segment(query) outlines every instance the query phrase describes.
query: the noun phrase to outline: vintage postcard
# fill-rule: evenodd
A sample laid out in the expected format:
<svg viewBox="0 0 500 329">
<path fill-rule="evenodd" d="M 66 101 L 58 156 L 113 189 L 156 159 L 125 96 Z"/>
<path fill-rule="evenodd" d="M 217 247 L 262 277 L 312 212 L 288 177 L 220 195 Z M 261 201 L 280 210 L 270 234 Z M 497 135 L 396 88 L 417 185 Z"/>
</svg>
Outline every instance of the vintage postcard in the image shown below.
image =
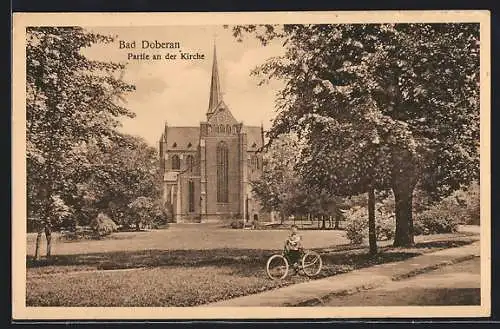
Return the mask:
<svg viewBox="0 0 500 329">
<path fill-rule="evenodd" d="M 13 178 L 12 304 L 14 320 L 157 319 L 376 318 L 411 317 L 482 317 L 490 315 L 490 14 L 486 11 L 364 11 L 356 12 L 190 13 L 14 13 L 13 18 Z"/>
</svg>

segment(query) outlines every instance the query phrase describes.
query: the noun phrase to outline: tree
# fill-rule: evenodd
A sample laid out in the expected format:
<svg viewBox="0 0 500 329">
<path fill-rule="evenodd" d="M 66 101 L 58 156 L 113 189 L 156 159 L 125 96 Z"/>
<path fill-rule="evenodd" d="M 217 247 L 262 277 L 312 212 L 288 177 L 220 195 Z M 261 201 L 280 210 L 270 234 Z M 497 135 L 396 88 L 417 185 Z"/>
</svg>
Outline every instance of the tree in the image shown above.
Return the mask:
<svg viewBox="0 0 500 329">
<path fill-rule="evenodd" d="M 325 228 L 325 224 L 326 218 L 333 215 L 337 218 L 339 214 L 338 206 L 341 200 L 332 194 L 327 190 L 319 190 L 308 188 L 298 170 L 298 161 L 305 146 L 300 144 L 296 136 L 283 134 L 277 140 L 264 150 L 264 168 L 262 176 L 257 180 L 251 182 L 253 191 L 265 209 L 269 211 L 279 211 L 282 222 L 289 215 L 312 215 L 322 219 L 322 228 Z"/>
<path fill-rule="evenodd" d="M 133 117 L 133 113 L 121 105 L 121 98 L 124 93 L 132 91 L 135 87 L 124 82 L 116 73 L 124 69 L 124 65 L 90 60 L 81 54 L 81 49 L 97 43 L 109 43 L 113 38 L 87 32 L 81 28 L 73 27 L 29 27 L 27 31 L 26 57 L 27 71 L 27 165 L 28 211 L 37 229 L 37 250 L 39 250 L 40 237 L 44 231 L 47 238 L 47 256 L 50 256 L 50 235 L 53 229 L 60 225 L 61 214 L 71 210 L 71 206 L 67 199 L 74 193 L 78 179 L 79 158 L 78 145 L 91 141 L 103 147 L 115 138 L 115 130 L 119 125 L 119 118 L 123 116 Z M 37 252 L 35 259 L 41 257 Z"/>
<path fill-rule="evenodd" d="M 245 32 L 253 34 L 265 44 L 275 39 L 282 41 L 287 53 L 283 56 L 272 58 L 252 72 L 263 77 L 263 83 L 272 78 L 283 79 L 286 84 L 277 97 L 278 113 L 268 134 L 270 143 L 283 133 L 296 132 L 307 147 L 299 163 L 312 186 L 325 187 L 347 195 L 370 191 L 370 186 L 379 189 L 392 189 L 395 199 L 396 232 L 394 246 L 413 245 L 412 195 L 417 184 L 438 198 L 443 197 L 479 176 L 479 24 L 345 24 L 340 25 L 304 25 L 264 26 L 250 25 L 233 27 L 233 35 L 240 40 Z"/>
<path fill-rule="evenodd" d="M 278 211 L 282 222 L 289 215 L 294 213 L 300 203 L 300 198 L 304 196 L 300 182 L 295 170 L 296 160 L 299 156 L 299 145 L 296 139 L 293 135 L 283 135 L 263 153 L 263 172 L 260 178 L 251 182 L 252 190 L 261 203 L 263 208 L 269 211 Z"/>
<path fill-rule="evenodd" d="M 358 108 L 366 108 L 362 119 L 351 118 L 352 122 L 345 123 L 313 115 L 313 122 L 310 126 L 308 134 L 315 138 L 304 149 L 303 156 L 297 167 L 305 184 L 319 191 L 328 191 L 330 195 L 341 196 L 349 196 L 367 192 L 368 200 L 368 221 L 370 249 L 371 253 L 376 253 L 375 210 L 375 189 L 384 190 L 390 187 L 389 160 L 390 159 L 389 146 L 380 140 L 373 128 L 368 125 L 373 114 L 371 107 L 360 104 Z"/>
<path fill-rule="evenodd" d="M 128 205 L 131 211 L 131 214 L 136 226 L 136 230 L 138 231 L 141 229 L 141 225 L 145 220 L 154 216 L 152 213 L 154 206 L 153 200 L 147 197 L 142 196 L 137 198 Z"/>
<path fill-rule="evenodd" d="M 106 213 L 118 224 L 128 227 L 136 226 L 135 214 L 130 212 L 129 204 L 139 197 L 146 197 L 158 201 L 154 204 L 159 203 L 161 190 L 161 176 L 156 149 L 148 145 L 143 139 L 123 134 L 118 134 L 115 141 L 105 148 L 99 148 L 87 144 L 86 151 L 79 152 L 82 156 L 86 155 L 80 162 L 78 177 L 83 178 L 82 182 L 76 185 L 76 189 L 72 203 L 78 211 L 79 223 L 86 224 L 100 212 Z M 153 220 L 153 217 L 144 217 L 143 221 L 148 223 Z"/>
</svg>

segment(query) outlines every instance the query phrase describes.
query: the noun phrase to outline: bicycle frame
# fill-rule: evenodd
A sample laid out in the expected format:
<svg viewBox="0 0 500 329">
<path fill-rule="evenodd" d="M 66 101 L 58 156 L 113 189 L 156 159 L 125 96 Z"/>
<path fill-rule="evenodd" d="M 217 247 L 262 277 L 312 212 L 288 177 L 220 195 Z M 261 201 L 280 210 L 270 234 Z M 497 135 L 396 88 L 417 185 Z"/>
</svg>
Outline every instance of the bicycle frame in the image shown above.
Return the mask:
<svg viewBox="0 0 500 329">
<path fill-rule="evenodd" d="M 292 265 L 291 263 L 292 261 L 290 258 L 290 250 L 287 250 L 285 247 L 282 253 L 282 256 L 286 259 L 289 264 Z M 298 255 L 297 260 L 300 264 L 300 261 L 304 256 L 306 252 L 305 250 L 301 248 L 301 249 L 298 250 L 299 254 Z"/>
</svg>

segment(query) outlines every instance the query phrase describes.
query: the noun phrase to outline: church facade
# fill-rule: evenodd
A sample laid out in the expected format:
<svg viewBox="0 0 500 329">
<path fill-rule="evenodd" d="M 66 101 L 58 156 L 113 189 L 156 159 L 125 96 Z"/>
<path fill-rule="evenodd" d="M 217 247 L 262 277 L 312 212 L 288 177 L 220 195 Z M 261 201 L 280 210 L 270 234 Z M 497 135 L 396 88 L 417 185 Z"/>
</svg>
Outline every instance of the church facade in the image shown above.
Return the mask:
<svg viewBox="0 0 500 329">
<path fill-rule="evenodd" d="M 262 174 L 262 156 L 259 152 L 264 143 L 264 131 L 262 126 L 247 126 L 236 120 L 222 98 L 215 46 L 214 53 L 208 108 L 206 112 L 206 120 L 200 122 L 198 126 L 186 127 L 170 126 L 166 123 L 159 142 L 160 165 L 163 173 L 163 200 L 169 214 L 169 220 L 176 222 L 192 222 L 221 221 L 238 219 L 266 221 L 270 218 L 269 214 L 263 212 L 259 203 L 252 194 L 250 182 Z"/>
</svg>

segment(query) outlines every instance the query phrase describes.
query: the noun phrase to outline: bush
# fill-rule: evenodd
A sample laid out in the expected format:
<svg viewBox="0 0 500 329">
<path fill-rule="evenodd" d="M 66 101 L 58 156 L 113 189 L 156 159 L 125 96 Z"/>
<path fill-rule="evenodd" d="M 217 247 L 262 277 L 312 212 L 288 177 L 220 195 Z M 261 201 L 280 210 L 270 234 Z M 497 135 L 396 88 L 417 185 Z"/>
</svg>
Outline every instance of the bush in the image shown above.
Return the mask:
<svg viewBox="0 0 500 329">
<path fill-rule="evenodd" d="M 379 213 L 376 217 L 376 230 L 377 240 L 390 240 L 394 238 L 395 232 L 395 220 L 394 213 Z"/>
<path fill-rule="evenodd" d="M 345 229 L 346 233 L 346 237 L 350 240 L 351 244 L 361 244 L 367 235 L 367 231 L 368 225 L 366 208 L 357 206 L 348 210 L 345 215 L 346 215 L 347 223 Z"/>
<path fill-rule="evenodd" d="M 414 217 L 413 220 L 413 231 L 414 235 L 426 235 L 430 234 L 429 231 L 422 221 L 419 220 Z"/>
<path fill-rule="evenodd" d="M 366 235 L 366 230 L 365 225 L 367 226 L 364 220 L 362 219 L 357 219 L 349 222 L 349 223 L 346 227 L 346 235 L 348 239 L 349 239 L 351 244 L 361 244 L 363 241 Z"/>
<path fill-rule="evenodd" d="M 415 214 L 414 219 L 414 232 L 416 235 L 423 234 L 428 234 L 451 233 L 456 231 L 459 224 L 466 224 L 479 225 L 480 211 L 479 184 L 473 182 L 468 188 L 455 191 L 449 196 L 429 206 L 424 210 Z"/>
<path fill-rule="evenodd" d="M 445 203 L 439 203 L 420 213 L 415 215 L 414 222 L 414 235 L 425 235 L 432 234 L 451 233 L 456 232 L 459 223 L 459 219 L 456 215 L 456 210 L 449 208 Z"/>
<path fill-rule="evenodd" d="M 95 218 L 91 224 L 91 227 L 94 232 L 98 238 L 99 238 L 110 235 L 118 229 L 118 226 L 106 215 L 102 213 L 99 213 L 97 217 Z"/>
<path fill-rule="evenodd" d="M 142 229 L 153 229 L 163 227 L 168 224 L 169 220 L 173 221 L 173 211 L 172 206 L 166 203 L 162 205 L 158 200 L 150 197 L 141 196 L 136 198 L 128 204 L 127 218 L 119 223 L 128 228 L 135 227 L 136 232 Z"/>
<path fill-rule="evenodd" d="M 242 229 L 244 226 L 244 221 L 242 220 L 235 220 L 231 222 L 230 227 L 234 229 Z"/>
<path fill-rule="evenodd" d="M 480 225 L 480 187 L 477 182 L 473 182 L 466 190 L 460 190 L 455 193 L 455 197 L 457 201 L 464 209 L 464 213 L 461 219 L 464 224 L 473 225 Z"/>
<path fill-rule="evenodd" d="M 375 215 L 377 240 L 390 240 L 394 238 L 395 232 L 395 215 L 394 210 L 395 204 L 394 199 L 391 194 L 391 196 L 386 198 L 382 200 L 382 202 L 376 204 L 376 213 Z"/>
<path fill-rule="evenodd" d="M 60 232 L 61 234 L 59 239 L 63 241 L 74 241 L 78 240 L 82 238 L 83 237 L 76 232 L 77 231 L 69 230 L 61 230 Z"/>
<path fill-rule="evenodd" d="M 347 223 L 345 229 L 347 238 L 351 241 L 352 244 L 359 244 L 363 242 L 364 238 L 368 236 L 368 212 L 366 207 L 355 206 L 345 213 Z M 384 203 L 377 204 L 375 216 L 377 240 L 389 240 L 393 238 L 395 233 L 395 220 L 393 211 L 389 210 L 391 206 L 390 203 L 382 202 Z"/>
<path fill-rule="evenodd" d="M 429 205 L 429 199 L 426 193 L 420 190 L 416 190 L 414 194 L 413 221 L 413 229 L 415 235 L 421 235 L 451 233 L 456 232 L 457 228 L 459 224 L 466 224 L 479 225 L 480 211 L 479 184 L 473 182 L 467 189 L 459 190 L 454 192 L 449 196 L 436 203 Z M 368 236 L 368 214 L 362 196 L 356 196 L 357 203 L 352 203 L 354 206 L 345 214 L 346 222 L 346 233 L 347 237 L 354 245 L 362 242 L 364 238 Z M 392 193 L 376 204 L 376 212 L 375 216 L 377 240 L 390 240 L 394 238 L 395 231 L 394 198 Z"/>
<path fill-rule="evenodd" d="M 477 183 L 472 183 L 466 190 L 458 190 L 454 192 L 449 196 L 429 206 L 425 210 L 415 214 L 414 219 L 414 231 L 416 235 L 423 234 L 428 234 L 451 233 L 456 231 L 459 224 L 479 224 L 480 209 L 479 186 Z"/>
<path fill-rule="evenodd" d="M 65 229 L 60 231 L 60 240 L 64 241 L 65 242 L 69 242 L 83 240 L 87 240 L 99 238 L 99 237 L 95 230 L 92 228 L 88 226 L 76 226 L 76 227 L 69 229 Z"/>
</svg>

